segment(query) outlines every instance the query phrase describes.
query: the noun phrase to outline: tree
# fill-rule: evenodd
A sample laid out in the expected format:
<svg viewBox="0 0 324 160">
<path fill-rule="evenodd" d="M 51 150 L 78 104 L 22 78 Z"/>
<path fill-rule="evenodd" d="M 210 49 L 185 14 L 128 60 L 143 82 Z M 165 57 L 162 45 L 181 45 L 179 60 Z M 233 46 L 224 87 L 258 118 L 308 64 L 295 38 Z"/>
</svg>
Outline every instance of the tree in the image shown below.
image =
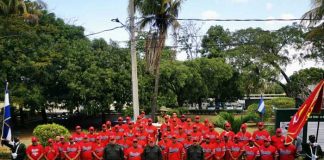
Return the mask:
<svg viewBox="0 0 324 160">
<path fill-rule="evenodd" d="M 308 23 L 309 26 L 314 26 L 320 22 L 321 22 L 324 16 L 324 0 L 311 0 L 312 6 L 311 10 L 307 11 L 302 17 L 302 19 L 305 19 L 301 22 Z"/>
<path fill-rule="evenodd" d="M 199 31 L 201 30 L 201 26 L 197 26 L 197 24 L 191 21 L 190 21 L 181 25 L 181 26 L 179 29 L 179 35 L 177 35 L 178 40 L 177 38 L 176 40 L 182 45 L 181 50 L 186 52 L 187 56 L 187 59 L 192 60 L 195 58 L 198 58 L 201 46 L 201 42 L 202 38 L 199 35 Z"/>
<path fill-rule="evenodd" d="M 178 16 L 179 10 L 183 1 L 181 0 L 138 0 L 136 3 L 136 8 L 140 13 L 143 18 L 140 22 L 140 28 L 142 29 L 148 26 L 150 29 L 148 40 L 146 44 L 146 50 L 145 57 L 147 64 L 147 68 L 149 72 L 155 76 L 154 88 L 154 92 L 152 98 L 152 118 L 154 118 L 157 106 L 158 90 L 159 86 L 160 70 L 160 63 L 162 50 L 165 44 L 167 33 L 170 27 L 174 29 L 180 26 L 176 19 Z"/>
</svg>

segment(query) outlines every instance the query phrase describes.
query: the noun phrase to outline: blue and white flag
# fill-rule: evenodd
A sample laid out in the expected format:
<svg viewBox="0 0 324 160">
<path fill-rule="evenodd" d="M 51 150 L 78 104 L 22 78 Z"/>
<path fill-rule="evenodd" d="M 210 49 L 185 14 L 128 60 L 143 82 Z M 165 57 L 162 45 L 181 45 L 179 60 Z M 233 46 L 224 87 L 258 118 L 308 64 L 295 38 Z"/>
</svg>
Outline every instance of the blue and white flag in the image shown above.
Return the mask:
<svg viewBox="0 0 324 160">
<path fill-rule="evenodd" d="M 11 141 L 12 136 L 10 123 L 11 117 L 10 106 L 9 101 L 9 97 L 8 84 L 7 82 L 5 92 L 4 109 L 3 123 L 2 130 L 2 134 L 1 139 Z"/>
<path fill-rule="evenodd" d="M 261 96 L 257 111 L 262 114 L 266 113 L 265 112 L 265 104 L 262 96 Z"/>
</svg>

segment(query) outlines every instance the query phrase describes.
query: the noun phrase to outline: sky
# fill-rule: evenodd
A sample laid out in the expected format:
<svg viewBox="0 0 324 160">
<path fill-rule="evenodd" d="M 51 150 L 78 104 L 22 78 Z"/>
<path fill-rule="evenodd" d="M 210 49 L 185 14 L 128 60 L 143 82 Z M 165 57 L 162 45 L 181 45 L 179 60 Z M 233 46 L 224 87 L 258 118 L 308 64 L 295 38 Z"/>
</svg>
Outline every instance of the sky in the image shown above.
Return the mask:
<svg viewBox="0 0 324 160">
<path fill-rule="evenodd" d="M 311 8 L 310 0 L 185 0 L 180 11 L 179 18 L 226 19 L 266 19 L 281 18 L 286 19 L 299 18 L 307 11 Z M 48 10 L 55 13 L 58 17 L 63 18 L 68 24 L 82 25 L 85 29 L 85 35 L 120 26 L 120 24 L 111 21 L 111 19 L 117 18 L 125 24 L 128 16 L 127 8 L 128 4 L 128 0 L 42 0 L 48 4 Z M 211 25 L 222 25 L 223 27 L 233 31 L 250 27 L 260 27 L 267 30 L 275 30 L 286 25 L 292 24 L 292 22 L 272 22 L 206 22 L 204 23 L 198 22 L 198 25 L 202 27 L 199 34 L 203 36 Z M 122 28 L 92 36 L 88 38 L 103 38 L 107 40 L 122 41 L 127 41 L 129 38 L 129 34 L 126 29 Z M 293 72 L 303 68 L 308 68 L 314 66 L 319 67 L 319 64 L 315 64 L 315 62 L 308 62 L 301 64 L 297 61 L 286 67 L 286 71 L 290 76 Z M 177 55 L 177 60 L 185 60 L 187 55 L 181 53 Z"/>
</svg>

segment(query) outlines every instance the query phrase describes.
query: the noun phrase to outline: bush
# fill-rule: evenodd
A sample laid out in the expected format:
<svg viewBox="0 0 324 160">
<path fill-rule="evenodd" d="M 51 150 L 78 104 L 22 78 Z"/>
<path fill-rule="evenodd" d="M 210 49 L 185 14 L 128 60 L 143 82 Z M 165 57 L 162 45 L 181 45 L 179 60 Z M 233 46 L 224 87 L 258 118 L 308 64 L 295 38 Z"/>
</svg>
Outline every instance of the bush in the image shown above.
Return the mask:
<svg viewBox="0 0 324 160">
<path fill-rule="evenodd" d="M 267 121 L 273 114 L 273 110 L 272 107 L 266 104 L 265 105 L 265 113 L 263 119 L 263 121 Z M 247 113 L 249 114 L 253 114 L 257 115 L 258 118 L 260 116 L 257 114 L 258 104 L 250 104 L 252 105 L 248 106 Z"/>
<path fill-rule="evenodd" d="M 134 114 L 132 113 L 134 113 L 133 108 L 134 107 L 127 106 L 126 108 L 122 110 L 122 114 L 124 117 L 128 116 L 133 117 Z"/>
<path fill-rule="evenodd" d="M 215 122 L 214 122 L 217 126 L 224 129 L 224 125 L 226 121 L 227 122 L 231 123 L 232 129 L 232 131 L 236 133 L 240 130 L 241 124 L 245 123 L 252 120 L 254 121 L 255 119 L 255 115 L 251 114 L 245 115 L 241 115 L 241 117 L 234 117 L 234 115 L 230 113 L 226 112 L 220 112 L 219 116 L 221 117 Z"/>
<path fill-rule="evenodd" d="M 47 140 L 50 138 L 54 139 L 56 136 L 61 135 L 67 137 L 70 135 L 69 130 L 67 129 L 63 126 L 53 123 L 54 124 L 49 124 L 39 125 L 34 129 L 33 134 L 35 136 L 39 139 L 40 143 L 44 146 L 47 144 Z"/>
</svg>

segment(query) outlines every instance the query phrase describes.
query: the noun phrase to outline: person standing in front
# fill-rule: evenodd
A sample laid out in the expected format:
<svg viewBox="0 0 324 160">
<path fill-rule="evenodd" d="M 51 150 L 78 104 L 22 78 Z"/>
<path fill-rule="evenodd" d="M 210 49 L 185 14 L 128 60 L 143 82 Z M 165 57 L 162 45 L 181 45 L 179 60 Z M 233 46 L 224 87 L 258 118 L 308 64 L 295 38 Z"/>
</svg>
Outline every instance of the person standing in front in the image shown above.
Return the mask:
<svg viewBox="0 0 324 160">
<path fill-rule="evenodd" d="M 141 157 L 143 152 L 143 148 L 139 147 L 138 145 L 138 141 L 135 137 L 135 139 L 133 139 L 133 146 L 129 148 L 125 151 L 125 160 L 141 160 Z"/>
<path fill-rule="evenodd" d="M 43 156 L 43 146 L 39 144 L 38 145 L 38 141 L 36 137 L 32 137 L 32 143 L 31 145 L 27 147 L 26 151 L 27 157 L 30 160 L 40 160 Z"/>
<path fill-rule="evenodd" d="M 205 159 L 204 154 L 204 149 L 199 145 L 199 141 L 198 138 L 193 138 L 193 143 L 187 150 L 187 160 L 203 160 Z M 211 157 L 212 156 L 212 152 L 209 156 Z M 209 160 L 208 158 L 207 160 Z"/>
<path fill-rule="evenodd" d="M 278 158 L 278 153 L 276 148 L 270 144 L 271 142 L 271 137 L 269 137 L 264 139 L 264 145 L 260 146 L 259 148 L 260 152 L 260 156 L 261 160 L 277 160 Z"/>
<path fill-rule="evenodd" d="M 155 141 L 154 139 L 150 137 L 149 139 L 149 143 L 148 144 L 145 148 L 142 155 L 142 160 L 162 160 L 162 152 L 161 148 L 157 145 L 156 146 Z"/>
<path fill-rule="evenodd" d="M 48 146 L 45 147 L 44 154 L 44 158 L 47 160 L 56 160 L 59 155 L 58 147 L 55 145 L 54 144 L 54 140 L 50 138 L 48 141 Z"/>
<path fill-rule="evenodd" d="M 121 146 L 117 144 L 116 143 L 116 138 L 113 136 L 110 137 L 110 141 L 109 143 L 104 149 L 103 159 L 106 160 L 124 160 L 124 152 L 122 146 Z"/>
<path fill-rule="evenodd" d="M 172 135 L 171 144 L 170 142 L 167 146 L 166 152 L 167 156 L 167 160 L 183 160 L 183 155 L 184 157 L 185 151 L 183 145 L 181 143 L 177 142 L 177 137 L 176 135 Z"/>
</svg>

